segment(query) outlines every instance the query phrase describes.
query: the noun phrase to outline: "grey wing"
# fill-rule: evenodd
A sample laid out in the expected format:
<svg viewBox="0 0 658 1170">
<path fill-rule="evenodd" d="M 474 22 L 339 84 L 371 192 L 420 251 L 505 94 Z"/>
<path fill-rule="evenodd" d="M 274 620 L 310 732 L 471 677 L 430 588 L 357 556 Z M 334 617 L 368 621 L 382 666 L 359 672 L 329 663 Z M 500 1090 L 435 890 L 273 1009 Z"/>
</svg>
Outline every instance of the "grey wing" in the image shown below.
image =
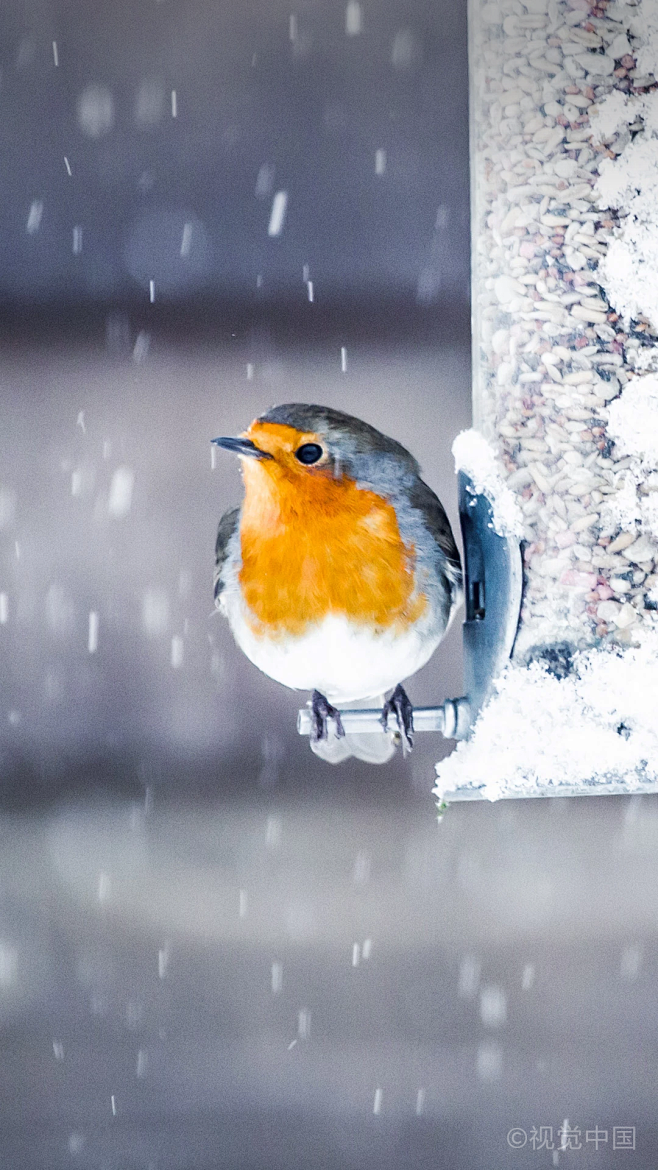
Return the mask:
<svg viewBox="0 0 658 1170">
<path fill-rule="evenodd" d="M 237 507 L 225 513 L 220 519 L 215 548 L 215 565 L 213 579 L 215 605 L 219 605 L 221 594 L 226 584 L 223 574 L 223 570 L 229 554 L 231 541 L 238 529 L 241 508 Z"/>
<path fill-rule="evenodd" d="M 422 513 L 424 525 L 433 541 L 434 549 L 439 549 L 445 559 L 443 566 L 454 586 L 456 591 L 461 588 L 462 576 L 460 556 L 447 515 L 439 499 L 424 481 L 418 479 L 410 493 L 409 500 L 411 506 Z"/>
</svg>

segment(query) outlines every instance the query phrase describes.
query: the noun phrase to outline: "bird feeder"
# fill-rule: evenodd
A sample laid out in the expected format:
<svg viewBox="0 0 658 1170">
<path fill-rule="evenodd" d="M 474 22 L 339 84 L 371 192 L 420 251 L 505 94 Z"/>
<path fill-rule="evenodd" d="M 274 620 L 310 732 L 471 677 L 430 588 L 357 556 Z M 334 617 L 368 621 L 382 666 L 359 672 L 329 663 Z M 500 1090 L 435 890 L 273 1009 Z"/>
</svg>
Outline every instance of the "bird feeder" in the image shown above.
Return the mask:
<svg viewBox="0 0 658 1170">
<path fill-rule="evenodd" d="M 415 729 L 437 731 L 465 742 L 439 766 L 436 793 L 443 800 L 658 791 L 658 726 L 654 702 L 658 689 L 658 299 L 656 295 L 658 156 L 658 26 L 641 4 L 589 0 L 469 0 L 474 428 L 455 444 L 465 566 L 464 697 L 415 712 Z M 342 712 L 344 727 L 381 732 L 377 712 Z"/>
</svg>

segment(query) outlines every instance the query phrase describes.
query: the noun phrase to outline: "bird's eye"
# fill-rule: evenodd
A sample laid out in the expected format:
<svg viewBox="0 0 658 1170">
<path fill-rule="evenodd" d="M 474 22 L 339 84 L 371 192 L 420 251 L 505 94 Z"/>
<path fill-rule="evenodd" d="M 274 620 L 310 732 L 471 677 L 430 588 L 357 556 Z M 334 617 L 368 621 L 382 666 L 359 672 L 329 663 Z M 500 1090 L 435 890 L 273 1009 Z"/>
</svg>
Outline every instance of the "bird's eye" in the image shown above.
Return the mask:
<svg viewBox="0 0 658 1170">
<path fill-rule="evenodd" d="M 323 453 L 322 447 L 316 443 L 305 443 L 295 453 L 297 460 L 305 465 L 310 465 L 318 462 Z"/>
</svg>

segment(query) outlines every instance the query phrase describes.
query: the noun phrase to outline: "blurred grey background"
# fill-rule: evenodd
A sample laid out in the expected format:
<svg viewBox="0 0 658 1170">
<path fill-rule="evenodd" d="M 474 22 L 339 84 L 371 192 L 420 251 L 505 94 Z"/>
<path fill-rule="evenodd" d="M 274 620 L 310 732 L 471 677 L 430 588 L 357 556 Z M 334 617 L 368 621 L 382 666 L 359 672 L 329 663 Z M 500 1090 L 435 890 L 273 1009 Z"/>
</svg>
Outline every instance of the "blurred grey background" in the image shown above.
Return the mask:
<svg viewBox="0 0 658 1170">
<path fill-rule="evenodd" d="M 0 1163 L 3 1170 L 310 1170 L 375 1170 L 560 1166 L 654 1168 L 656 1161 L 656 806 L 652 797 L 452 807 L 438 826 L 431 792 L 434 762 L 454 745 L 419 735 L 413 755 L 380 768 L 324 765 L 294 732 L 299 697 L 266 679 L 240 655 L 211 603 L 213 544 L 219 514 L 241 498 L 238 468 L 209 439 L 237 431 L 275 401 L 317 401 L 357 413 L 410 447 L 457 525 L 451 442 L 470 421 L 466 5 L 428 0 L 282 4 L 207 0 L 84 3 L 8 0 L 0 13 L 0 238 L 0 727 Z M 415 703 L 436 703 L 462 689 L 459 627 L 408 688 Z M 635 1126 L 634 1149 L 615 1149 L 615 1129 Z M 527 1137 L 517 1149 L 507 1142 L 514 1126 Z M 532 1128 L 553 1128 L 533 1150 Z M 576 1133 L 559 1149 L 565 1118 Z"/>
<path fill-rule="evenodd" d="M 159 768 L 159 785 L 178 788 L 177 760 L 188 774 L 184 787 L 244 790 L 244 771 L 276 779 L 283 758 L 327 781 L 327 766 L 317 761 L 295 733 L 296 712 L 309 696 L 288 691 L 263 676 L 236 650 L 225 620 L 213 610 L 212 585 L 215 534 L 220 514 L 242 498 L 238 461 L 210 446 L 214 435 L 240 433 L 256 414 L 278 401 L 317 401 L 358 413 L 407 444 L 418 456 L 458 527 L 450 446 L 455 433 L 468 422 L 468 359 L 464 336 L 434 341 L 435 324 L 417 320 L 412 337 L 397 323 L 391 331 L 318 309 L 309 323 L 277 310 L 246 323 L 237 312 L 228 326 L 220 313 L 206 336 L 191 322 L 188 330 L 153 320 L 148 333 L 125 312 L 108 314 L 98 337 L 63 336 L 50 324 L 48 338 L 7 340 L 0 357 L 3 393 L 1 529 L 3 610 L 0 636 L 6 668 L 0 681 L 6 798 L 11 790 L 19 802 L 69 789 L 80 771 L 87 789 L 87 765 L 95 765 L 116 785 L 118 774 L 148 778 Z M 458 627 L 442 651 L 413 684 L 415 698 L 430 703 L 461 687 Z M 421 743 L 415 761 L 391 769 L 391 776 L 423 773 L 426 787 L 438 745 Z M 440 429 L 428 428 L 428 402 L 440 409 Z M 364 783 L 381 784 L 364 765 Z M 342 774 L 330 768 L 332 785 Z"/>
</svg>

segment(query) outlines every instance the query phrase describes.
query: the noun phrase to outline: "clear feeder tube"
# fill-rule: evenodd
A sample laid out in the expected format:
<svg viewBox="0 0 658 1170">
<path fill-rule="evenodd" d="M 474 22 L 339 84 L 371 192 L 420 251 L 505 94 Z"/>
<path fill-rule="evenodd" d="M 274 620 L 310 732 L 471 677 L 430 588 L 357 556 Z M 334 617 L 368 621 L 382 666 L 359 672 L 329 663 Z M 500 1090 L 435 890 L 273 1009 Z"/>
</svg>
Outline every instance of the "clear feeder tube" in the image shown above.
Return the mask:
<svg viewBox="0 0 658 1170">
<path fill-rule="evenodd" d="M 643 46 L 642 5 L 569 0 L 469 0 L 473 270 L 473 327 L 474 425 L 494 448 L 498 469 L 521 508 L 524 546 L 524 599 L 513 659 L 524 663 L 551 647 L 564 651 L 612 643 L 629 645 L 643 623 L 655 623 L 658 598 L 658 477 L 618 404 L 628 399 L 629 384 L 655 370 L 657 322 L 637 304 L 622 303 L 611 257 L 630 222 L 623 206 L 606 206 L 606 193 L 623 190 L 623 166 L 638 137 L 647 136 L 656 80 L 637 63 Z"/>
<path fill-rule="evenodd" d="M 511 662 L 496 681 L 468 739 L 438 765 L 435 793 L 440 801 L 658 791 L 658 571 L 658 0 L 469 0 L 474 348 L 474 429 L 455 440 L 455 460 L 492 503 L 494 529 L 522 540 L 524 567 L 522 608 Z"/>
</svg>

